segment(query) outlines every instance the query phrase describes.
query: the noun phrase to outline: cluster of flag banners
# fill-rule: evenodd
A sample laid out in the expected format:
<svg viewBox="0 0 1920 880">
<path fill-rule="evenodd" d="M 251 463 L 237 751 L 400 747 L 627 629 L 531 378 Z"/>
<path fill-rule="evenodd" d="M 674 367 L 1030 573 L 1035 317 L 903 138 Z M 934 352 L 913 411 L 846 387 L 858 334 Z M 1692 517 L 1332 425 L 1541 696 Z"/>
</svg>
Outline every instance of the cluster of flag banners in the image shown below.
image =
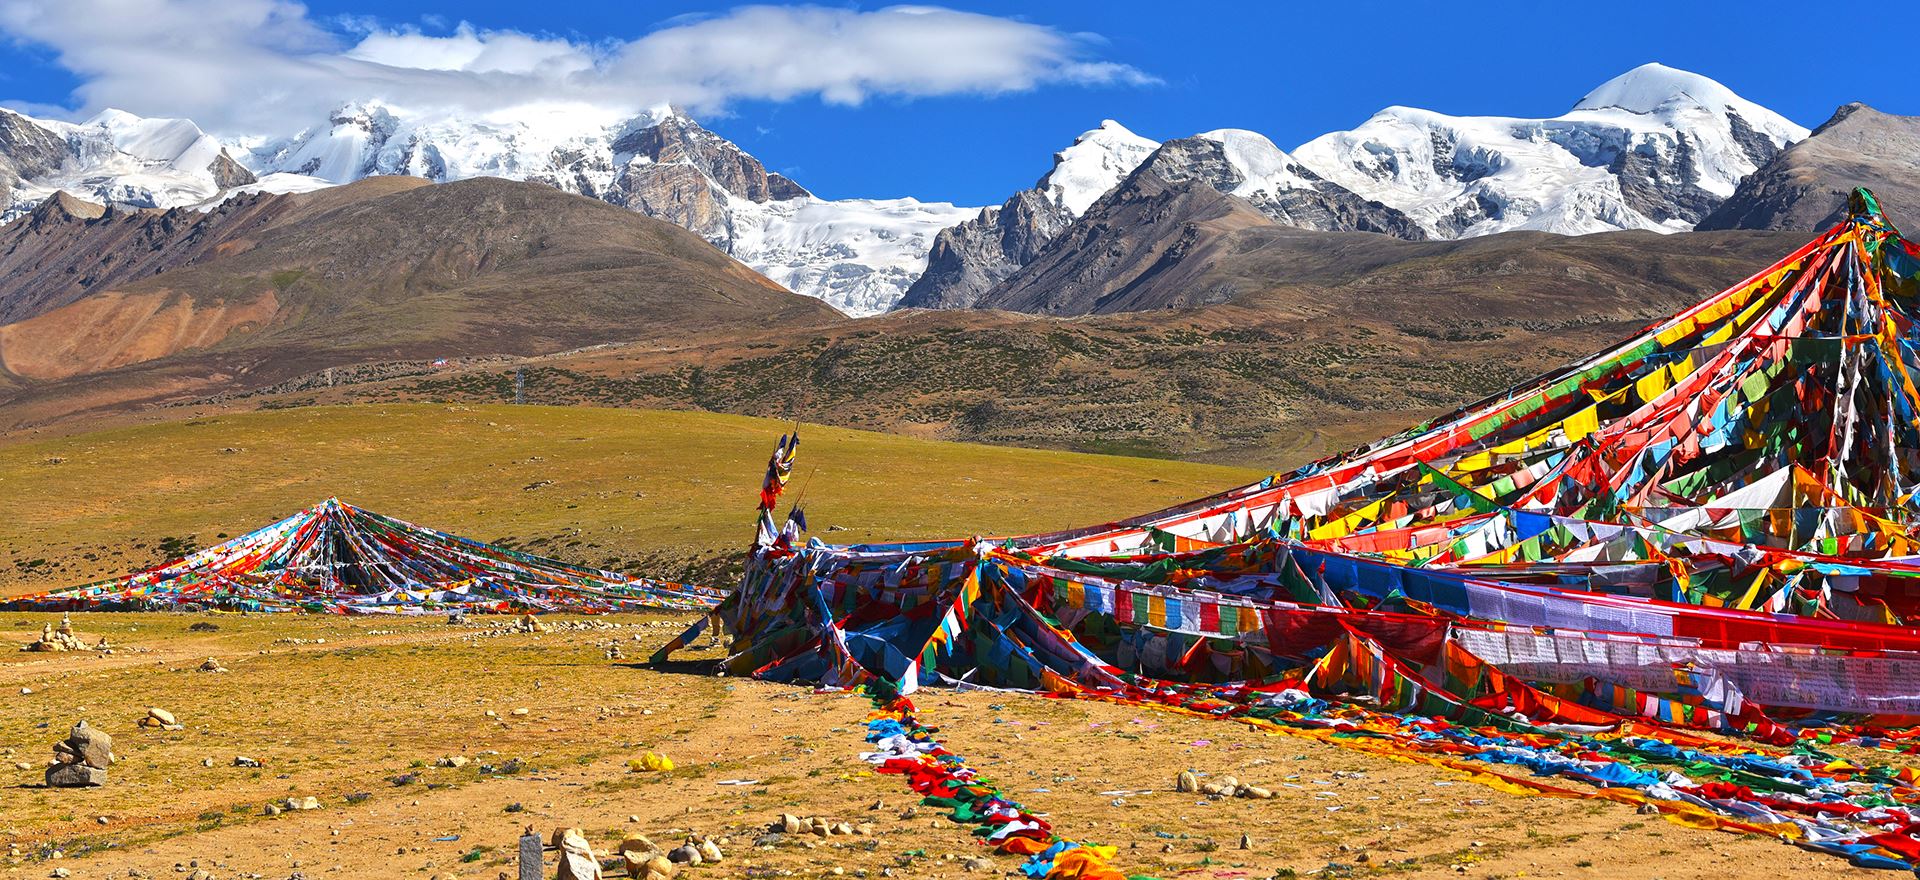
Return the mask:
<svg viewBox="0 0 1920 880">
<path fill-rule="evenodd" d="M 409 614 L 462 611 L 507 613 L 565 611 L 591 613 L 653 609 L 691 610 L 713 608 L 719 595 L 705 588 L 630 578 L 617 573 L 581 567 L 401 521 L 330 498 L 278 522 L 143 571 L 115 579 L 13 599 L 0 606 L 16 610 L 185 610 L 214 608 L 231 610 Z"/>
<path fill-rule="evenodd" d="M 776 530 L 772 518 L 798 439 L 782 438 L 761 491 L 760 526 L 740 587 L 716 608 L 734 674 L 908 693 L 925 684 L 967 682 L 1199 713 L 1459 770 L 1506 790 L 1647 804 L 1679 822 L 1783 839 L 1881 868 L 1920 865 L 1920 793 L 1911 770 L 1853 764 L 1827 753 L 1835 742 L 1910 754 L 1920 713 L 1920 576 L 1915 492 L 1920 490 L 1920 247 L 1900 237 L 1865 190 L 1853 194 L 1850 217 L 1770 267 L 1602 353 L 1363 448 L 1205 499 L 1111 524 L 1038 536 L 843 546 L 800 540 L 796 518 Z"/>
<path fill-rule="evenodd" d="M 923 796 L 922 804 L 942 811 L 950 820 L 975 826 L 974 834 L 1001 853 L 1025 855 L 1021 873 L 1028 877 L 1056 880 L 1128 880 L 1126 876 L 1109 864 L 1117 852 L 1114 846 L 1073 841 L 1059 836 L 1048 821 L 1031 813 L 937 740 L 937 728 L 924 724 L 911 701 L 881 685 L 870 693 L 875 709 L 868 717 L 866 739 L 875 749 L 860 756 L 882 773 L 902 776 L 913 791 Z"/>
</svg>

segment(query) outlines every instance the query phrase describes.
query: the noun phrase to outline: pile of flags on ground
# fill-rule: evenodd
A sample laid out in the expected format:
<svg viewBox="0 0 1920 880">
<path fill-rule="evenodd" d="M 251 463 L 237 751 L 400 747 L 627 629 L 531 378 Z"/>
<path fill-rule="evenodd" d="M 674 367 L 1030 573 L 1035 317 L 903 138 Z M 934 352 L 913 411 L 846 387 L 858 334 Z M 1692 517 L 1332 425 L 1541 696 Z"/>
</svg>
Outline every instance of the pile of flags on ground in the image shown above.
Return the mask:
<svg viewBox="0 0 1920 880">
<path fill-rule="evenodd" d="M 975 835 L 1000 852 L 1027 856 L 1021 868 L 1025 877 L 1052 880 L 1126 880 L 1126 876 L 1108 864 L 1117 852 L 1113 846 L 1073 841 L 1058 836 L 1047 821 L 1029 812 L 937 740 L 937 729 L 923 724 L 911 700 L 882 686 L 870 692 L 875 709 L 867 718 L 867 740 L 875 750 L 861 755 L 881 773 L 903 776 L 911 789 L 922 796 L 922 804 L 942 811 L 952 821 L 975 826 Z"/>
<path fill-rule="evenodd" d="M 1846 219 L 1773 265 L 1601 353 L 1374 444 L 1208 498 L 1112 524 L 1047 535 L 844 546 L 801 540 L 802 517 L 775 529 L 772 512 L 792 470 L 797 438 L 782 438 L 762 490 L 758 533 L 742 583 L 714 612 L 730 643 L 729 672 L 771 679 L 911 692 L 921 685 L 964 682 L 1191 711 L 1462 770 L 1510 790 L 1641 803 L 1693 824 L 1784 839 L 1875 866 L 1912 868 L 1920 859 L 1920 793 L 1909 770 L 1851 763 L 1832 754 L 1835 743 L 1909 753 L 1920 709 L 1920 570 L 1915 493 L 1920 490 L 1920 247 L 1902 238 L 1863 189 Z"/>
<path fill-rule="evenodd" d="M 712 608 L 721 594 L 701 587 L 631 578 L 614 572 L 586 568 L 418 526 L 331 498 L 271 525 L 125 577 L 8 600 L 0 606 L 14 610 L 224 610 L 407 614 L 466 612 L 556 612 L 599 613 L 653 609 L 686 610 Z"/>
</svg>

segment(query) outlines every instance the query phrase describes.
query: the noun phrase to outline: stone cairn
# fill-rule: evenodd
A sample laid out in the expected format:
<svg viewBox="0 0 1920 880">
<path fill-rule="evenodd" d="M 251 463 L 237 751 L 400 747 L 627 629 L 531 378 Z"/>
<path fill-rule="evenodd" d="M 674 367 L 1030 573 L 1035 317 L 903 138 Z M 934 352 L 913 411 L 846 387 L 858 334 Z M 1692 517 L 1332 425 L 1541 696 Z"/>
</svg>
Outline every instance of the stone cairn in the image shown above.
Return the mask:
<svg viewBox="0 0 1920 880">
<path fill-rule="evenodd" d="M 154 728 L 169 731 L 179 731 L 185 728 L 170 711 L 157 707 L 149 707 L 147 715 L 138 721 L 138 726 L 145 728 Z"/>
<path fill-rule="evenodd" d="M 114 761 L 112 736 L 92 728 L 82 719 L 73 726 L 67 739 L 54 744 L 56 762 L 47 769 L 45 779 L 47 786 L 68 788 L 102 786 L 107 782 L 107 770 Z"/>
<path fill-rule="evenodd" d="M 43 629 L 39 639 L 22 647 L 21 651 L 36 652 L 61 652 L 72 651 L 107 650 L 108 646 L 103 637 L 98 648 L 90 647 L 76 636 L 69 614 L 63 616 L 57 628 L 51 623 L 43 625 Z"/>
<path fill-rule="evenodd" d="M 543 633 L 549 631 L 549 627 L 531 613 L 527 613 L 510 627 L 511 631 L 525 633 Z"/>
</svg>

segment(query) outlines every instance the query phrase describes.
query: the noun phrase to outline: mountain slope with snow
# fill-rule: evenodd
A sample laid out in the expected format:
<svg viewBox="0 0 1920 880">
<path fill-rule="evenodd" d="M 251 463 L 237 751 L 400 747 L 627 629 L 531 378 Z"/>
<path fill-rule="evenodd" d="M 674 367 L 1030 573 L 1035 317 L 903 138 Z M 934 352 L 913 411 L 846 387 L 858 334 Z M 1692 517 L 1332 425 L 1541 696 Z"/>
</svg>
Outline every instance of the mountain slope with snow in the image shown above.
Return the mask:
<svg viewBox="0 0 1920 880">
<path fill-rule="evenodd" d="M 1054 315 L 1080 315 L 1202 306 L 1230 300 L 1236 289 L 1197 283 L 1242 231 L 1265 227 L 1286 227 L 1327 232 L 1369 232 L 1416 240 L 1428 237 L 1409 217 L 1387 206 L 1365 200 L 1335 183 L 1323 179 L 1260 134 L 1229 128 L 1166 142 L 1053 240 L 1040 254 L 978 297 L 973 306 Z"/>
<path fill-rule="evenodd" d="M 106 110 L 82 124 L 42 120 L 0 109 L 0 223 L 29 212 L 46 199 L 62 192 L 91 202 L 125 208 L 163 208 L 210 202 L 242 187 L 277 192 L 289 188 L 312 188 L 310 180 L 284 177 L 264 184 L 232 157 L 221 142 L 187 119 L 142 118 L 117 110 Z"/>
<path fill-rule="evenodd" d="M 1144 161 L 1160 144 L 1135 134 L 1111 118 L 1078 136 L 1071 146 L 1055 154 L 1052 168 L 1031 188 L 1016 193 L 1000 206 L 981 209 L 977 216 L 941 231 L 935 239 L 924 270 L 895 307 L 902 308 L 970 308 L 985 292 L 1035 258 L 1050 241 Z"/>
<path fill-rule="evenodd" d="M 439 182 L 485 176 L 537 182 L 625 207 L 691 229 L 727 253 L 794 291 L 817 297 L 852 315 L 875 314 L 892 306 L 920 274 L 935 233 L 970 216 L 976 209 L 916 200 L 819 199 L 795 182 L 765 169 L 759 160 L 670 107 L 658 107 L 624 121 L 560 112 L 532 119 L 475 120 L 413 115 L 375 101 L 341 108 L 327 122 L 286 139 L 246 143 L 248 163 L 258 171 L 311 175 L 341 183 L 377 175 L 408 174 Z"/>
<path fill-rule="evenodd" d="M 1053 168 L 1036 183 L 1034 189 L 1070 216 L 1077 217 L 1136 168 L 1158 147 L 1159 143 L 1136 134 L 1114 120 L 1106 119 L 1096 128 L 1080 134 L 1071 146 L 1055 154 Z"/>
<path fill-rule="evenodd" d="M 1670 232 L 1689 229 L 1733 193 L 1740 180 L 1792 143 L 1807 136 L 1807 129 L 1740 97 L 1713 79 L 1650 63 L 1619 76 L 1590 92 L 1567 113 L 1553 118 L 1462 117 L 1405 107 L 1387 107 L 1352 131 L 1328 133 L 1299 147 L 1293 155 L 1320 174 L 1362 196 L 1401 209 L 1435 237 L 1452 238 L 1523 229 L 1575 234 L 1624 229 Z"/>
</svg>

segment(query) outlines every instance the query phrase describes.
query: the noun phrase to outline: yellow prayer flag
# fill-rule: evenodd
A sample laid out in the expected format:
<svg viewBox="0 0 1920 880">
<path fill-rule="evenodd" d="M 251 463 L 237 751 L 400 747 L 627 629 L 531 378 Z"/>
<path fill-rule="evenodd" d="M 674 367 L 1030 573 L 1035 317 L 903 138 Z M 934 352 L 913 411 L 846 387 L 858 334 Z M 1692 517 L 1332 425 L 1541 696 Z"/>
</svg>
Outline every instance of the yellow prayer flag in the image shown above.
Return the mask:
<svg viewBox="0 0 1920 880">
<path fill-rule="evenodd" d="M 1693 357 L 1690 353 L 1687 357 L 1670 365 L 1669 370 L 1672 382 L 1677 383 L 1691 375 L 1697 368 Z"/>
<path fill-rule="evenodd" d="M 1458 472 L 1467 472 L 1483 470 L 1492 465 L 1492 451 L 1484 451 L 1461 457 L 1456 461 L 1451 470 Z"/>
<path fill-rule="evenodd" d="M 1309 538 L 1314 541 L 1342 537 L 1352 533 L 1363 526 L 1370 524 L 1377 518 L 1388 499 L 1382 498 L 1336 520 L 1327 523 L 1309 532 Z"/>
<path fill-rule="evenodd" d="M 1577 442 L 1591 435 L 1597 431 L 1599 426 L 1598 417 L 1598 403 L 1578 411 L 1563 422 L 1561 426 L 1569 442 Z"/>
<path fill-rule="evenodd" d="M 1651 402 L 1659 396 L 1669 387 L 1668 376 L 1669 367 L 1663 366 L 1636 381 L 1635 390 L 1643 402 Z"/>
</svg>

